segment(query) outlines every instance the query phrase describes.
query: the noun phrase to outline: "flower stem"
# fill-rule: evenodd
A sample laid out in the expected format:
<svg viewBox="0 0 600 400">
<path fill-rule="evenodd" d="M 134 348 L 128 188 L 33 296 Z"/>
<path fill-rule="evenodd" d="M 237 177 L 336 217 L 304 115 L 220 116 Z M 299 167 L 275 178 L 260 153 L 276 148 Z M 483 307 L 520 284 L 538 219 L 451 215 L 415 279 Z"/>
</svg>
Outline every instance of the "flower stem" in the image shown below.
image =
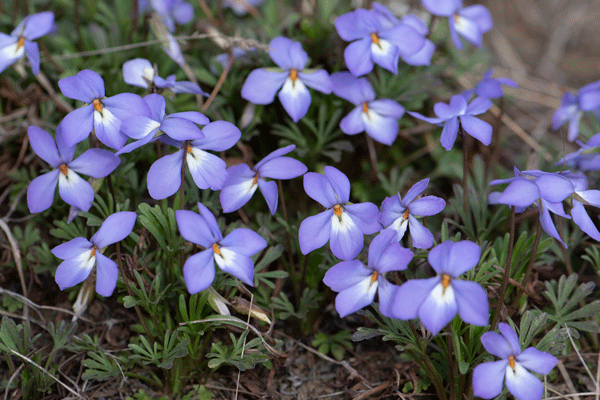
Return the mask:
<svg viewBox="0 0 600 400">
<path fill-rule="evenodd" d="M 452 331 L 450 326 L 452 322 L 450 322 L 447 327 L 448 334 L 446 338 L 447 357 L 448 369 L 449 395 L 450 394 L 449 400 L 455 400 L 455 390 L 454 373 L 454 369 L 455 365 L 453 355 L 453 344 Z"/>
<path fill-rule="evenodd" d="M 538 219 L 536 234 L 534 241 L 530 258 L 523 280 L 523 288 L 525 284 L 529 279 L 535 259 L 539 245 L 541 234 L 542 228 L 540 223 Z M 512 304 L 514 308 L 517 306 L 523 293 L 523 289 L 519 286 L 519 291 L 516 296 Z"/>
<path fill-rule="evenodd" d="M 225 68 L 219 78 L 214 88 L 209 97 L 200 110 L 202 112 L 206 111 L 206 110 L 215 99 L 232 67 L 234 60 L 233 54 L 229 54 L 228 62 Z"/>
<path fill-rule="evenodd" d="M 365 133 L 369 155 L 370 160 L 372 168 L 372 174 L 376 177 L 378 178 L 378 163 L 376 151 L 373 139 L 368 135 Z"/>
<path fill-rule="evenodd" d="M 462 139 L 463 155 L 463 180 L 462 184 L 463 188 L 463 206 L 466 219 L 468 215 L 468 191 L 467 186 L 468 182 L 468 142 L 467 140 L 468 138 L 463 129 L 461 124 L 459 124 L 459 131 Z"/>
<path fill-rule="evenodd" d="M 509 244 L 505 266 L 503 278 L 498 298 L 498 303 L 495 309 L 493 318 L 490 327 L 490 332 L 496 329 L 498 321 L 500 315 L 501 305 L 503 304 L 507 286 L 510 274 L 510 269 L 512 261 L 512 256 L 514 243 L 515 229 L 515 206 L 511 206 L 510 223 L 510 229 Z"/>
<path fill-rule="evenodd" d="M 430 359 L 426 355 L 421 341 L 412 320 L 409 320 L 409 325 L 414 337 L 420 354 L 424 365 L 432 382 L 434 386 L 439 399 L 442 400 L 447 400 L 446 392 L 444 389 L 439 373 L 435 369 Z"/>
</svg>

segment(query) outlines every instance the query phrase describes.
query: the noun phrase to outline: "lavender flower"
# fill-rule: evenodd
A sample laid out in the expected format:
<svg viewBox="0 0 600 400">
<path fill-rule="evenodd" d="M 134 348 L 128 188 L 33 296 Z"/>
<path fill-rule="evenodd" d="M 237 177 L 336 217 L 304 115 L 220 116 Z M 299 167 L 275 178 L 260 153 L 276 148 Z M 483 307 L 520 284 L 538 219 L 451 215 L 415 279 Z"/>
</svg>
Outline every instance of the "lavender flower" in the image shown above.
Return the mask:
<svg viewBox="0 0 600 400">
<path fill-rule="evenodd" d="M 344 317 L 372 303 L 376 292 L 378 292 L 380 312 L 385 316 L 392 317 L 391 311 L 392 305 L 398 286 L 391 283 L 385 278 L 385 274 L 391 271 L 398 271 L 406 269 L 413 256 L 411 251 L 400 246 L 395 239 L 395 234 L 391 231 L 382 231 L 378 236 L 374 238 L 369 247 L 368 266 L 365 266 L 360 260 L 345 261 L 338 263 L 328 270 L 324 277 L 323 282 L 333 290 L 340 293 L 336 296 L 335 305 L 340 317 Z"/>
<path fill-rule="evenodd" d="M 349 204 L 350 183 L 347 177 L 339 170 L 330 166 L 325 166 L 325 175 L 309 172 L 304 175 L 304 188 L 307 195 L 328 209 L 314 216 L 309 217 L 302 221 L 299 231 L 299 240 L 302 253 L 306 254 L 324 245 L 331 239 L 330 245 L 332 253 L 337 257 L 343 260 L 352 260 L 360 253 L 364 244 L 364 234 L 372 234 L 380 230 L 381 226 L 377 220 L 378 209 L 376 205 L 372 203 Z"/>
<path fill-rule="evenodd" d="M 170 32 L 175 32 L 175 22 L 180 25 L 188 23 L 194 17 L 194 11 L 192 6 L 188 3 L 182 0 L 149 0 L 150 5 L 154 11 L 158 14 L 164 24 Z M 142 5 L 139 9 L 147 8 Z"/>
<path fill-rule="evenodd" d="M 328 73 L 323 70 L 314 70 L 304 69 L 309 57 L 302 48 L 301 44 L 284 37 L 276 37 L 270 43 L 269 55 L 280 69 L 264 68 L 255 69 L 248 76 L 242 88 L 241 94 L 244 99 L 256 104 L 268 104 L 273 102 L 276 92 L 280 89 L 278 96 L 284 108 L 296 123 L 306 115 L 311 102 L 311 96 L 306 86 L 310 87 L 328 95 L 332 90 L 332 85 Z"/>
<path fill-rule="evenodd" d="M 120 132 L 121 123 L 123 119 L 132 115 L 142 115 L 149 116 L 149 111 L 147 105 L 140 96 L 129 93 L 123 93 L 110 97 L 105 97 L 104 82 L 99 74 L 90 70 L 83 70 L 76 75 L 59 80 L 58 84 L 62 92 L 66 97 L 78 100 L 88 104 L 69 113 L 60 124 L 66 145 L 72 146 L 84 140 L 93 129 L 100 142 L 116 150 L 121 149 L 127 140 L 127 136 Z"/>
<path fill-rule="evenodd" d="M 333 92 L 338 96 L 353 103 L 356 107 L 340 122 L 340 127 L 343 132 L 347 134 L 352 135 L 365 131 L 371 137 L 377 141 L 388 145 L 392 145 L 398 134 L 398 124 L 397 120 L 403 116 L 405 109 L 395 101 L 388 99 L 375 100 L 375 94 L 372 87 L 369 83 L 366 78 L 357 78 L 349 72 L 339 72 L 331 75 L 331 79 L 333 86 Z"/>
<path fill-rule="evenodd" d="M 102 254 L 102 249 L 109 245 L 125 239 L 132 231 L 137 215 L 133 212 L 118 212 L 109 216 L 89 241 L 82 237 L 75 238 L 52 249 L 52 253 L 57 257 L 64 260 L 57 268 L 55 279 L 61 290 L 75 285 L 83 281 L 88 277 L 92 270 L 96 265 L 96 292 L 107 297 L 112 294 L 116 285 L 118 276 L 118 269 L 116 263 Z"/>
<path fill-rule="evenodd" d="M 429 182 L 429 178 L 420 181 L 413 185 L 402 199 L 399 193 L 395 196 L 386 198 L 383 202 L 379 216 L 379 222 L 389 230 L 396 232 L 396 240 L 400 241 L 409 227 L 413 247 L 426 249 L 433 245 L 433 236 L 430 231 L 421 224 L 417 219 L 418 216 L 429 216 L 434 215 L 442 211 L 446 204 L 444 200 L 435 196 L 428 196 L 416 199 L 426 188 Z"/>
<path fill-rule="evenodd" d="M 572 142 L 576 139 L 579 132 L 579 125 L 583 112 L 594 111 L 598 116 L 600 104 L 600 80 L 580 88 L 576 95 L 569 93 L 565 93 L 562 98 L 560 107 L 554 113 L 552 121 L 552 126 L 553 130 L 557 130 L 566 123 L 569 122 L 568 133 L 568 140 Z"/>
<path fill-rule="evenodd" d="M 209 287 L 213 282 L 215 275 L 214 263 L 216 262 L 220 269 L 234 276 L 249 285 L 253 287 L 254 268 L 253 261 L 249 258 L 264 249 L 267 245 L 266 241 L 258 234 L 248 229 L 242 228 L 235 229 L 224 238 L 213 215 L 207 207 L 198 202 L 199 214 L 191 211 L 183 210 L 176 211 L 176 218 L 180 233 L 187 240 L 206 249 L 192 256 L 186 260 L 183 269 L 184 278 L 189 292 L 195 294 Z"/>
<path fill-rule="evenodd" d="M 379 21 L 383 30 L 391 29 L 392 28 L 399 24 L 405 24 L 410 26 L 419 34 L 424 37 L 429 33 L 429 29 L 417 16 L 410 14 L 405 16 L 400 20 L 386 7 L 384 5 L 374 2 L 372 5 L 372 9 Z M 421 66 L 430 65 L 431 58 L 435 50 L 435 45 L 431 40 L 424 38 L 425 43 L 421 49 L 413 54 L 407 54 L 400 52 L 400 56 L 408 65 Z"/>
<path fill-rule="evenodd" d="M 94 198 L 94 191 L 91 185 L 79 176 L 78 173 L 91 176 L 95 178 L 102 178 L 110 174 L 120 163 L 120 159 L 109 151 L 101 149 L 89 149 L 74 160 L 75 146 L 70 147 L 65 144 L 59 127 L 57 129 L 56 142 L 49 133 L 36 126 L 29 126 L 28 131 L 29 140 L 35 153 L 55 169 L 36 178 L 30 183 L 27 193 L 27 201 L 30 212 L 34 213 L 44 211 L 52 205 L 57 184 L 60 196 L 67 203 L 84 211 L 88 211 Z"/>
<path fill-rule="evenodd" d="M 440 102 L 434 105 L 434 111 L 438 118 L 429 118 L 415 112 L 407 112 L 412 116 L 433 124 L 444 124 L 440 140 L 443 147 L 447 150 L 451 150 L 456 139 L 460 123 L 464 131 L 487 146 L 491 143 L 492 125 L 473 116 L 484 113 L 493 105 L 489 99 L 477 97 L 469 105 L 462 95 L 456 95 L 451 98 L 449 105 Z"/>
<path fill-rule="evenodd" d="M 271 153 L 258 163 L 252 169 L 245 163 L 239 164 L 228 168 L 226 181 L 220 195 L 221 204 L 223 208 L 223 212 L 229 213 L 237 210 L 249 201 L 258 187 L 265 199 L 273 216 L 276 211 L 278 203 L 278 194 L 277 183 L 274 181 L 267 181 L 263 178 L 278 179 L 290 179 L 295 178 L 307 172 L 307 167 L 299 161 L 289 157 L 282 157 L 295 149 L 295 145 L 289 145 Z"/>
<path fill-rule="evenodd" d="M 488 198 L 489 204 L 504 204 L 516 207 L 516 212 L 522 212 L 531 205 L 538 207 L 540 222 L 543 230 L 551 236 L 567 247 L 560 237 L 552 220 L 551 212 L 566 218 L 570 218 L 565 212 L 561 202 L 574 193 L 574 185 L 570 180 L 560 174 L 544 172 L 539 170 L 519 171 L 515 166 L 514 170 L 515 178 L 490 181 L 490 185 L 510 183 L 503 192 L 491 192 Z"/>
<path fill-rule="evenodd" d="M 0 32 L 0 73 L 25 55 L 30 62 L 32 71 L 35 76 L 40 73 L 40 61 L 38 45 L 34 40 L 39 38 L 50 32 L 54 25 L 54 14 L 49 11 L 26 16 L 19 24 L 9 35 Z"/>
<path fill-rule="evenodd" d="M 572 208 L 570 212 L 574 223 L 579 226 L 582 231 L 595 240 L 600 241 L 600 232 L 591 219 L 585 209 L 584 205 L 591 205 L 596 207 L 600 207 L 600 190 L 587 190 L 587 177 L 581 174 L 572 174 L 567 171 L 561 174 L 571 181 L 574 187 L 574 191 L 570 196 L 572 200 Z"/>
<path fill-rule="evenodd" d="M 562 164 L 568 165 L 580 171 L 600 170 L 600 132 L 590 138 L 586 144 L 580 141 L 575 141 L 581 148 L 574 152 L 567 155 L 555 164 L 555 166 Z"/>
<path fill-rule="evenodd" d="M 165 116 L 165 109 L 166 105 L 164 97 L 158 94 L 150 94 L 144 97 L 144 101 L 150 111 L 150 117 L 143 115 L 134 115 L 123 120 L 121 127 L 121 132 L 131 138 L 138 140 L 123 147 L 116 153 L 117 155 L 130 152 L 164 135 L 176 141 L 197 140 L 204 139 L 204 134 L 196 125 L 205 125 L 209 123 L 209 119 L 201 113 L 192 111 L 175 113 Z"/>
<path fill-rule="evenodd" d="M 462 0 L 422 0 L 422 3 L 427 10 L 434 15 L 448 17 L 450 33 L 453 42 L 458 49 L 462 49 L 462 44 L 459 35 L 463 36 L 467 40 L 476 46 L 481 47 L 483 34 L 490 30 L 493 26 L 493 22 L 491 14 L 485 6 L 481 5 L 475 5 L 463 8 L 462 4 Z"/>
<path fill-rule="evenodd" d="M 232 147 L 241 138 L 241 131 L 231 123 L 223 121 L 215 121 L 205 126 L 202 130 L 205 139 L 194 140 L 182 142 L 178 141 L 169 141 L 169 143 L 181 149 L 174 153 L 163 157 L 153 163 L 148 172 L 148 188 L 150 196 L 157 200 L 167 198 L 176 192 L 181 187 L 181 178 L 182 162 L 186 162 L 195 183 L 201 189 L 209 188 L 216 190 L 222 189 L 227 175 L 225 162 L 218 157 L 205 150 L 224 151 Z"/>
<path fill-rule="evenodd" d="M 425 44 L 425 38 L 408 24 L 397 24 L 387 29 L 383 29 L 378 13 L 372 10 L 359 9 L 339 16 L 334 22 L 337 32 L 343 40 L 351 42 L 344 51 L 344 57 L 348 68 L 353 75 L 360 76 L 368 73 L 372 70 L 375 63 L 395 74 L 398 72 L 398 60 L 400 56 L 412 56 L 421 50 Z"/>
<path fill-rule="evenodd" d="M 473 88 L 462 93 L 462 94 L 468 102 L 474 93 L 477 97 L 489 98 L 488 99 L 503 97 L 502 85 L 513 87 L 513 88 L 518 87 L 518 84 L 512 80 L 507 78 L 492 78 L 493 69 L 489 69 L 484 75 L 481 81 Z"/>
<path fill-rule="evenodd" d="M 429 263 L 438 275 L 432 278 L 424 279 L 413 279 L 406 282 L 398 288 L 392 311 L 392 313 L 397 319 L 406 320 L 419 317 L 424 325 L 434 336 L 458 314 L 467 323 L 479 326 L 484 326 L 488 323 L 489 311 L 487 295 L 484 289 L 478 283 L 458 279 L 458 277 L 478 264 L 480 256 L 480 247 L 475 243 L 468 241 L 453 242 L 448 240 L 433 248 L 428 255 Z"/>
<path fill-rule="evenodd" d="M 528 370 L 541 374 L 548 374 L 558 362 L 557 358 L 549 354 L 530 347 L 521 352 L 518 336 L 510 325 L 501 322 L 499 326 L 500 334 L 495 332 L 486 332 L 481 337 L 481 342 L 487 351 L 501 359 L 493 362 L 486 362 L 476 366 L 473 372 L 473 395 L 486 399 L 492 399 L 501 393 L 504 381 L 509 392 L 518 400 L 541 400 L 543 396 L 543 383 Z"/>
<path fill-rule="evenodd" d="M 241 16 L 245 15 L 250 7 L 257 7 L 265 1 L 263 0 L 224 0 L 223 3 L 226 7 L 230 8 L 236 15 Z"/>
<path fill-rule="evenodd" d="M 153 84 L 160 89 L 169 89 L 174 93 L 186 93 L 199 94 L 205 96 L 209 95 L 202 91 L 198 85 L 188 81 L 184 81 L 176 82 L 176 75 L 171 75 L 164 79 L 160 77 L 155 69 L 147 59 L 137 58 L 128 61 L 123 64 L 123 73 L 124 81 L 129 84 L 147 89 Z"/>
</svg>

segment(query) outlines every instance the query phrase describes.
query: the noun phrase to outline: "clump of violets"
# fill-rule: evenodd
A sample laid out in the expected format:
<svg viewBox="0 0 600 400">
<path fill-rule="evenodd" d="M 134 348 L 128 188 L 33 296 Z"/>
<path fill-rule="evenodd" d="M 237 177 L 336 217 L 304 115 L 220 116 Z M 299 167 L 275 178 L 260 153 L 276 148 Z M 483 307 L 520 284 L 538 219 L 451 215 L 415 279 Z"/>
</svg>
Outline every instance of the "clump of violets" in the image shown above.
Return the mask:
<svg viewBox="0 0 600 400">
<path fill-rule="evenodd" d="M 29 61 L 33 74 L 36 75 L 40 73 L 40 59 L 38 45 L 34 40 L 39 38 L 49 33 L 52 29 L 54 25 L 54 15 L 52 11 L 48 11 L 26 16 L 9 35 L 0 32 L 0 73 L 20 59 L 25 55 Z"/>
<path fill-rule="evenodd" d="M 487 362 L 477 365 L 473 372 L 473 394 L 484 399 L 492 399 L 500 394 L 505 383 L 508 390 L 517 400 L 541 400 L 543 396 L 543 383 L 529 371 L 545 375 L 549 373 L 558 362 L 557 358 L 548 353 L 530 347 L 522 351 L 517 334 L 511 326 L 505 323 L 500 323 L 498 327 L 500 333 L 492 332 L 486 332 L 481 337 L 481 342 L 486 350 L 493 355 L 501 359 L 497 361 Z"/>
<path fill-rule="evenodd" d="M 119 150 L 116 154 L 128 153 L 150 142 L 155 139 L 167 136 L 174 141 L 198 140 L 205 138 L 204 133 L 197 125 L 206 125 L 210 122 L 208 118 L 201 113 L 193 111 L 174 113 L 169 115 L 165 115 L 166 103 L 164 97 L 158 94 L 150 94 L 144 97 L 144 101 L 150 111 L 150 116 L 142 115 L 133 115 L 123 120 L 121 127 L 121 132 L 136 141 L 126 145 Z"/>
<path fill-rule="evenodd" d="M 587 85 L 578 90 L 577 94 L 565 93 L 562 98 L 560 107 L 554 112 L 552 120 L 552 129 L 557 130 L 568 122 L 568 140 L 572 142 L 577 138 L 579 131 L 579 126 L 581 118 L 584 112 L 593 112 L 600 116 L 600 81 L 598 81 Z"/>
<path fill-rule="evenodd" d="M 485 113 L 492 105 L 491 101 L 487 98 L 477 97 L 469 105 L 466 99 L 461 95 L 453 95 L 448 105 L 442 102 L 434 104 L 434 111 L 438 118 L 429 118 L 415 112 L 408 112 L 411 116 L 433 124 L 443 124 L 443 128 L 440 140 L 443 147 L 448 151 L 452 149 L 460 127 L 467 133 L 478 140 L 486 146 L 491 143 L 492 132 L 493 128 L 490 124 L 474 116 Z"/>
<path fill-rule="evenodd" d="M 107 297 L 113 293 L 117 282 L 118 274 L 118 268 L 115 262 L 102 254 L 102 250 L 108 246 L 124 239 L 131 233 L 137 217 L 134 212 L 123 211 L 112 214 L 104 221 L 100 228 L 89 241 L 82 237 L 75 238 L 52 249 L 52 253 L 57 257 L 64 260 L 57 268 L 55 279 L 61 290 L 71 287 L 87 279 L 95 266 L 96 268 L 96 292 L 101 295 Z"/>
<path fill-rule="evenodd" d="M 393 302 L 398 286 L 391 283 L 385 278 L 387 272 L 405 270 L 414 254 L 409 250 L 400 246 L 396 239 L 393 231 L 382 231 L 378 236 L 374 238 L 369 247 L 368 258 L 368 263 L 367 267 L 360 260 L 343 261 L 329 268 L 322 281 L 333 290 L 340 293 L 336 296 L 335 305 L 340 317 L 344 317 L 372 303 L 376 292 L 378 293 L 380 311 L 384 316 L 393 317 L 391 311 Z"/>
<path fill-rule="evenodd" d="M 462 94 L 468 102 L 474 94 L 477 97 L 481 97 L 491 99 L 503 97 L 503 92 L 502 85 L 516 88 L 519 84 L 508 78 L 492 78 L 493 69 L 489 69 L 484 75 L 481 81 L 479 81 L 475 87 L 462 93 Z"/>
<path fill-rule="evenodd" d="M 299 238 L 300 248 L 303 254 L 307 254 L 314 250 L 323 246 L 329 241 L 332 253 L 338 258 L 344 260 L 351 260 L 358 256 L 364 245 L 364 235 L 374 233 L 380 230 L 381 226 L 377 220 L 378 208 L 375 204 L 369 202 L 353 204 L 349 203 L 350 189 L 350 181 L 342 172 L 332 166 L 326 166 L 323 174 L 309 172 L 304 175 L 304 188 L 309 197 L 321 204 L 326 210 L 316 215 L 308 217 L 302 221 L 299 230 Z"/>
<path fill-rule="evenodd" d="M 232 212 L 238 210 L 250 200 L 257 188 L 260 190 L 268 205 L 271 214 L 274 215 L 276 211 L 278 203 L 278 190 L 276 181 L 267 181 L 263 178 L 278 179 L 292 179 L 302 175 L 307 172 L 307 167 L 301 162 L 290 157 L 284 157 L 284 155 L 289 153 L 295 149 L 296 145 L 289 145 L 271 153 L 258 163 L 251 170 L 248 165 L 244 163 L 233 166 L 227 169 L 227 177 L 223 188 L 220 194 L 220 201 L 223 208 L 223 212 Z"/>
<path fill-rule="evenodd" d="M 425 45 L 425 40 L 423 36 L 408 24 L 385 25 L 387 29 L 383 27 L 377 12 L 372 10 L 359 9 L 339 16 L 334 22 L 335 28 L 342 39 L 351 43 L 345 48 L 344 57 L 348 68 L 353 75 L 360 76 L 371 72 L 375 63 L 395 74 L 398 74 L 398 62 L 400 56 L 409 57 L 420 51 Z"/>
<path fill-rule="evenodd" d="M 187 81 L 181 81 L 177 82 L 175 75 L 171 75 L 164 79 L 159 76 L 156 70 L 148 60 L 141 58 L 137 58 L 128 61 L 123 64 L 123 77 L 125 82 L 129 84 L 147 89 L 153 85 L 157 88 L 162 89 L 169 89 L 174 93 L 184 93 L 199 94 L 205 96 L 209 95 L 201 90 L 197 84 Z"/>
<path fill-rule="evenodd" d="M 493 25 L 493 20 L 490 12 L 484 5 L 475 5 L 467 7 L 463 7 L 462 0 L 422 0 L 423 5 L 432 15 L 447 17 L 448 19 L 450 33 L 453 43 L 458 49 L 462 49 L 462 44 L 459 35 L 479 48 L 482 44 L 483 34 L 492 29 Z"/>
<path fill-rule="evenodd" d="M 520 213 L 533 204 L 539 211 L 539 219 L 542 229 L 548 234 L 567 247 L 560 237 L 552 219 L 551 212 L 570 220 L 570 216 L 565 213 L 562 201 L 574 194 L 575 188 L 571 180 L 561 174 L 544 172 L 537 170 L 519 171 L 515 166 L 514 170 L 515 178 L 492 180 L 489 185 L 510 183 L 503 192 L 491 192 L 488 198 L 489 204 L 503 204 L 515 207 L 515 212 Z"/>
<path fill-rule="evenodd" d="M 240 228 L 234 230 L 224 237 L 221 232 L 214 216 L 206 206 L 198 202 L 199 214 L 188 210 L 176 210 L 176 218 L 180 233 L 187 240 L 206 249 L 186 259 L 183 269 L 184 279 L 189 292 L 195 294 L 209 287 L 213 282 L 215 275 L 215 261 L 220 269 L 234 276 L 249 286 L 254 286 L 254 264 L 250 257 L 264 249 L 267 245 L 266 241 L 258 234 L 248 229 Z"/>
<path fill-rule="evenodd" d="M 302 48 L 301 44 L 284 37 L 276 37 L 269 43 L 269 54 L 271 58 L 279 68 L 261 68 L 253 70 L 248 76 L 242 88 L 241 94 L 244 99 L 256 104 L 269 104 L 273 102 L 276 92 L 284 108 L 294 122 L 298 122 L 308 111 L 311 101 L 311 96 L 307 86 L 328 95 L 332 90 L 332 84 L 328 73 L 324 70 L 304 69 L 308 59 L 308 55 Z"/>
<path fill-rule="evenodd" d="M 428 255 L 428 262 L 437 274 L 434 278 L 422 279 L 413 279 L 406 282 L 398 288 L 391 313 L 397 318 L 403 320 L 413 319 L 418 317 L 422 323 L 434 336 L 458 314 L 467 323 L 479 326 L 484 326 L 488 324 L 489 310 L 487 295 L 485 289 L 475 282 L 459 279 L 460 275 L 475 267 L 479 261 L 481 250 L 479 245 L 469 241 L 452 242 L 448 240 L 433 248 Z"/>
<path fill-rule="evenodd" d="M 234 125 L 225 121 L 215 121 L 207 125 L 202 129 L 203 139 L 196 139 L 190 138 L 184 141 L 176 140 L 168 140 L 168 144 L 178 147 L 179 151 L 163 157 L 154 162 L 148 172 L 147 183 L 150 196 L 158 200 L 166 198 L 174 194 L 181 187 L 181 174 L 183 162 L 186 163 L 196 185 L 201 189 L 221 190 L 224 184 L 227 174 L 225 161 L 205 150 L 224 151 L 235 145 L 241 136 L 241 131 Z"/>
<path fill-rule="evenodd" d="M 104 81 L 98 73 L 85 69 L 73 76 L 59 80 L 58 85 L 64 95 L 69 98 L 82 101 L 85 105 L 67 114 L 60 124 L 65 142 L 68 146 L 72 146 L 86 139 L 93 130 L 100 141 L 107 146 L 117 150 L 121 149 L 127 140 L 127 136 L 120 131 L 122 120 L 132 115 L 142 115 L 149 116 L 149 111 L 147 105 L 140 96 L 130 93 L 123 93 L 110 97 L 105 97 Z"/>
<path fill-rule="evenodd" d="M 340 127 L 343 132 L 350 135 L 358 134 L 364 131 L 375 140 L 386 145 L 392 145 L 398 134 L 398 119 L 404 115 L 405 109 L 394 100 L 386 99 L 375 100 L 375 92 L 366 78 L 357 78 L 349 72 L 339 72 L 331 75 L 331 80 L 333 84 L 333 93 L 338 96 L 353 103 L 356 107 L 345 117 L 340 121 Z"/>
<path fill-rule="evenodd" d="M 67 203 L 84 211 L 89 211 L 94 198 L 94 190 L 88 182 L 80 177 L 77 173 L 91 176 L 97 179 L 107 177 L 119 164 L 121 160 L 108 150 L 100 149 L 89 149 L 74 160 L 75 146 L 66 146 L 59 128 L 56 134 L 56 140 L 47 132 L 37 126 L 29 126 L 28 131 L 29 140 L 35 153 L 55 169 L 35 178 L 30 184 L 27 191 L 27 201 L 30 212 L 40 212 L 49 208 L 53 203 L 56 186 L 58 185 L 60 197 Z"/>
<path fill-rule="evenodd" d="M 429 216 L 437 214 L 443 210 L 446 204 L 444 200 L 435 196 L 426 196 L 418 198 L 426 188 L 429 182 L 429 178 L 420 181 L 412 186 L 403 199 L 399 194 L 385 199 L 382 204 L 379 216 L 379 222 L 387 229 L 395 232 L 397 241 L 401 240 L 408 229 L 412 240 L 412 245 L 416 248 L 420 248 L 424 249 L 429 248 L 433 245 L 434 238 L 432 233 L 417 220 L 417 217 Z"/>
</svg>

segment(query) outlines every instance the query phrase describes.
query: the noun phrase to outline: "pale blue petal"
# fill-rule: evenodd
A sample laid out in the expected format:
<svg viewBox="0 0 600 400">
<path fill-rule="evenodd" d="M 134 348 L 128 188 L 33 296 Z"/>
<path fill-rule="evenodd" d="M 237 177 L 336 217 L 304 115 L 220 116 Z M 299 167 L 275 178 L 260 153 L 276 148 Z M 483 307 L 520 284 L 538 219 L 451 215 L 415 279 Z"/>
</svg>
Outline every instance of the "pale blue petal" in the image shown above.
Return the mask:
<svg viewBox="0 0 600 400">
<path fill-rule="evenodd" d="M 185 263 L 183 269 L 183 274 L 189 294 L 195 294 L 209 287 L 214 280 L 215 274 L 213 251 L 212 249 L 207 249 L 188 258 Z"/>
<path fill-rule="evenodd" d="M 52 205 L 60 171 L 57 168 L 47 173 L 37 177 L 29 184 L 27 192 L 27 201 L 30 212 L 33 213 L 41 212 L 47 209 Z"/>
<path fill-rule="evenodd" d="M 115 289 L 118 278 L 118 268 L 115 262 L 102 254 L 98 253 L 96 255 L 96 292 L 101 295 L 107 297 L 111 296 Z"/>
<path fill-rule="evenodd" d="M 148 190 L 151 197 L 157 200 L 160 200 L 168 197 L 175 193 L 181 186 L 181 171 L 184 154 L 184 150 L 180 150 L 175 153 L 162 157 L 153 163 L 148 172 L 147 181 Z"/>
<path fill-rule="evenodd" d="M 302 221 L 299 230 L 299 242 L 302 253 L 306 255 L 314 250 L 319 248 L 326 244 L 330 237 L 331 231 L 331 226 L 333 211 L 330 209 L 313 216 L 308 217 Z"/>
<path fill-rule="evenodd" d="M 493 362 L 488 362 L 477 365 L 474 369 L 473 374 L 473 394 L 484 399 L 493 399 L 501 393 L 503 385 L 506 368 L 508 367 L 508 360 L 500 360 Z"/>
</svg>

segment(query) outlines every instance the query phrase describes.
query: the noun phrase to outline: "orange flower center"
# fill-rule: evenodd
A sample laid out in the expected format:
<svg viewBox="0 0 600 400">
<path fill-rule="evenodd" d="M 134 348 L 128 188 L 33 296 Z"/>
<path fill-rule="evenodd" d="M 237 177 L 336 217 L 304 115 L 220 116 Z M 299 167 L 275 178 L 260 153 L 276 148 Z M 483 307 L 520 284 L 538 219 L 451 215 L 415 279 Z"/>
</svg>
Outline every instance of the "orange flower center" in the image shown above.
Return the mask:
<svg viewBox="0 0 600 400">
<path fill-rule="evenodd" d="M 339 204 L 338 204 L 334 206 L 334 212 L 336 216 L 341 217 L 342 213 L 342 206 Z"/>
<path fill-rule="evenodd" d="M 95 256 L 96 250 L 97 250 L 97 246 L 95 245 L 94 244 L 91 254 L 90 258 L 91 257 Z"/>
<path fill-rule="evenodd" d="M 376 33 L 371 33 L 371 38 L 373 43 L 378 44 L 379 44 L 379 38 Z"/>
<path fill-rule="evenodd" d="M 362 107 L 364 113 L 367 113 L 369 109 L 367 103 L 365 102 L 363 102 Z"/>
<path fill-rule="evenodd" d="M 25 39 L 24 37 L 20 37 L 17 44 L 17 50 L 24 46 Z"/>
<path fill-rule="evenodd" d="M 373 273 L 371 275 L 371 284 L 375 283 L 377 280 L 379 273 L 377 271 L 373 271 Z"/>
<path fill-rule="evenodd" d="M 403 215 L 404 220 L 408 219 L 409 215 L 410 214 L 409 209 L 406 209 Z"/>
<path fill-rule="evenodd" d="M 290 72 L 289 76 L 293 83 L 294 82 L 298 79 L 298 73 L 296 69 L 291 69 Z"/>
<path fill-rule="evenodd" d="M 219 255 L 221 254 L 220 247 L 217 243 L 216 243 L 212 245 L 212 248 L 214 253 Z"/>
<path fill-rule="evenodd" d="M 445 289 L 449 286 L 451 281 L 451 277 L 447 274 L 443 274 L 442 277 L 442 284 L 444 289 Z"/>
<path fill-rule="evenodd" d="M 514 371 L 515 369 L 515 359 L 513 355 L 510 355 L 508 361 L 509 361 L 509 365 Z"/>
<path fill-rule="evenodd" d="M 188 143 L 186 146 L 186 151 L 187 153 L 191 153 L 192 149 L 192 146 Z"/>
<path fill-rule="evenodd" d="M 99 112 L 101 112 L 103 108 L 101 103 L 99 99 L 94 99 L 93 101 L 94 109 Z"/>
<path fill-rule="evenodd" d="M 64 163 L 62 163 L 59 167 L 60 172 L 65 175 L 69 174 L 68 173 L 68 168 L 66 164 Z"/>
<path fill-rule="evenodd" d="M 259 177 L 259 174 L 257 173 L 254 178 L 253 181 L 253 185 L 256 185 L 258 181 Z"/>
</svg>

